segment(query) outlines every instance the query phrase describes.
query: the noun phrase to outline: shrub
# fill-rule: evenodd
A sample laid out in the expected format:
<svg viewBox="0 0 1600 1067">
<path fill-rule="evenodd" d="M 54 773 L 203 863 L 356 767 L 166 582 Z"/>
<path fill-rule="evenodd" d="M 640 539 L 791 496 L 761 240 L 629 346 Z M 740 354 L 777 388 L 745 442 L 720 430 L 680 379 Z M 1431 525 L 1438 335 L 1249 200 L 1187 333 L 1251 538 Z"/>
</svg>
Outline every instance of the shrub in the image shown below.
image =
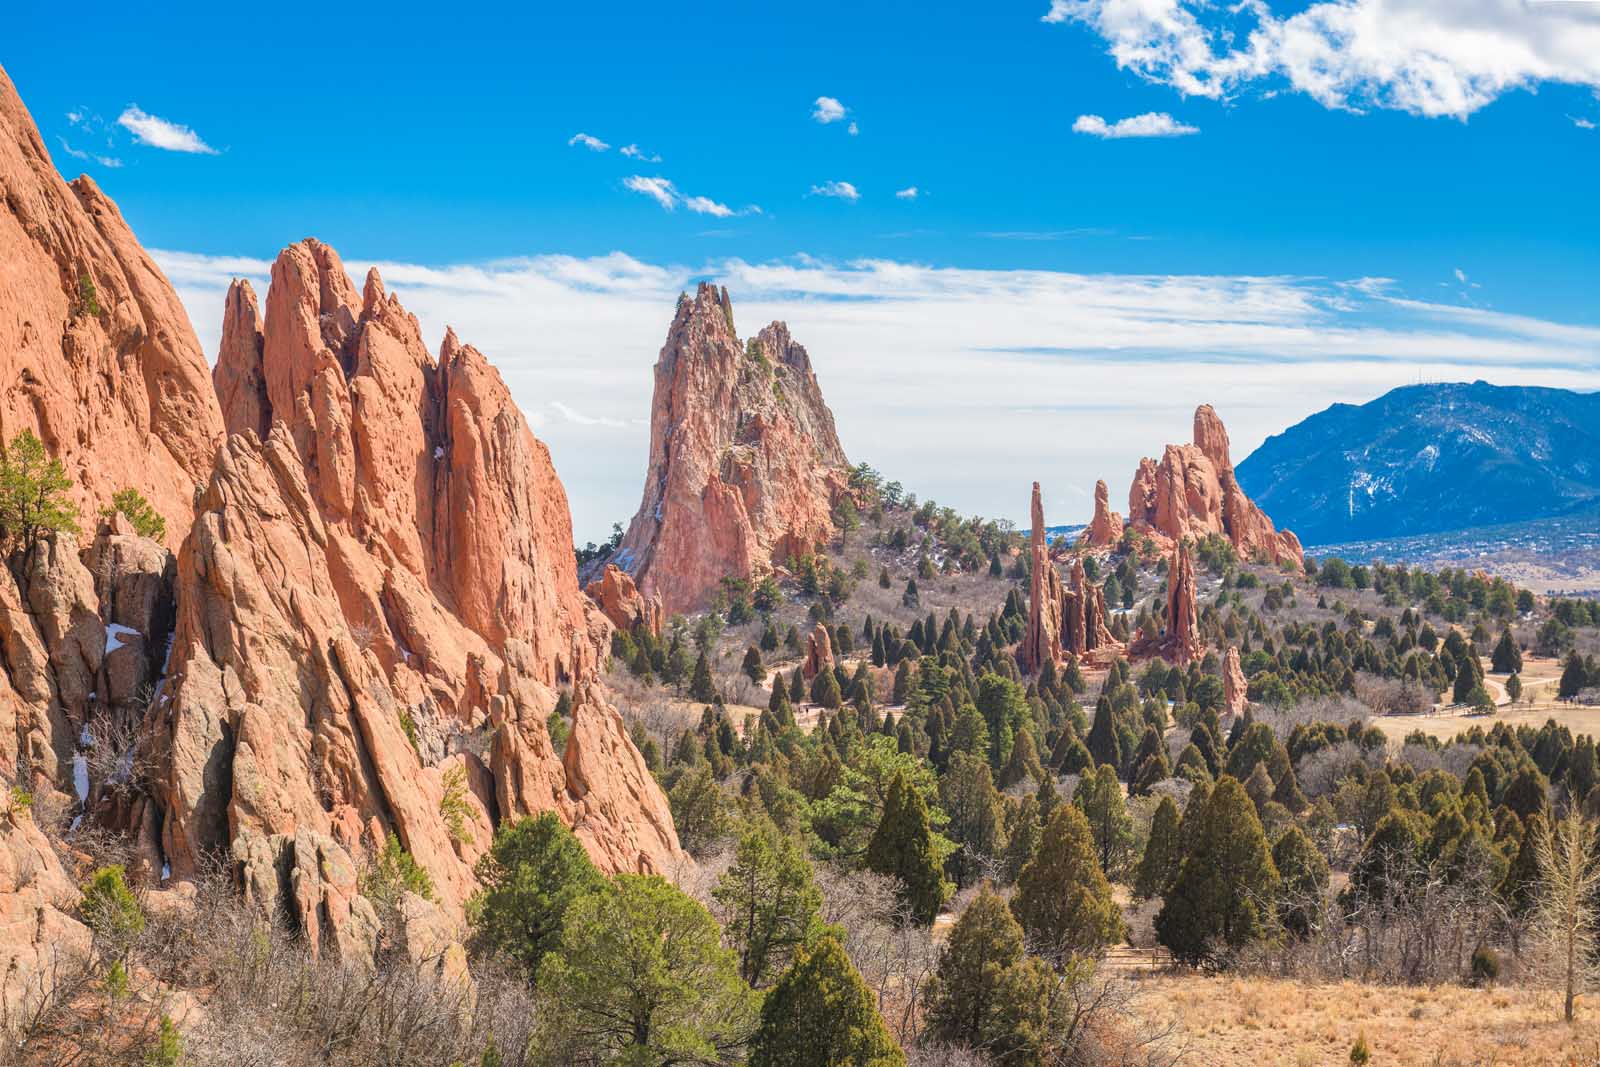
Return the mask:
<svg viewBox="0 0 1600 1067">
<path fill-rule="evenodd" d="M 97 937 L 118 944 L 125 943 L 144 931 L 145 918 L 136 898 L 127 883 L 125 869 L 120 863 L 97 868 L 83 888 L 83 899 L 80 905 L 80 914 L 84 922 Z"/>
<path fill-rule="evenodd" d="M 80 301 L 83 311 L 90 316 L 97 317 L 101 314 L 101 308 L 98 302 L 96 286 L 88 273 L 81 273 L 79 280 L 79 293 Z"/>
<path fill-rule="evenodd" d="M 1501 969 L 1501 962 L 1498 954 L 1492 949 L 1486 946 L 1479 946 L 1473 953 L 1471 960 L 1471 976 L 1474 985 L 1491 985 L 1499 976 Z"/>
<path fill-rule="evenodd" d="M 128 487 L 113 494 L 111 505 L 102 510 L 102 515 L 109 518 L 119 513 L 128 518 L 140 536 L 159 541 L 164 538 L 166 529 L 165 520 L 136 488 Z"/>
<path fill-rule="evenodd" d="M 77 529 L 77 509 L 67 496 L 72 484 L 60 459 L 48 457 L 43 443 L 32 431 L 24 430 L 0 451 L 0 543 L 6 551 L 29 553 L 41 541 L 59 533 L 75 533 Z"/>
<path fill-rule="evenodd" d="M 470 828 L 473 817 L 472 807 L 467 798 L 466 775 L 465 768 L 459 765 L 451 768 L 443 774 L 443 792 L 438 809 L 452 838 L 461 844 L 471 844 L 473 839 Z"/>
<path fill-rule="evenodd" d="M 397 836 L 391 833 L 386 836 L 383 848 L 363 872 L 359 880 L 359 891 L 381 910 L 388 910 L 397 907 L 405 892 L 413 892 L 425 899 L 433 900 L 434 890 L 430 876 L 405 849 Z"/>
</svg>

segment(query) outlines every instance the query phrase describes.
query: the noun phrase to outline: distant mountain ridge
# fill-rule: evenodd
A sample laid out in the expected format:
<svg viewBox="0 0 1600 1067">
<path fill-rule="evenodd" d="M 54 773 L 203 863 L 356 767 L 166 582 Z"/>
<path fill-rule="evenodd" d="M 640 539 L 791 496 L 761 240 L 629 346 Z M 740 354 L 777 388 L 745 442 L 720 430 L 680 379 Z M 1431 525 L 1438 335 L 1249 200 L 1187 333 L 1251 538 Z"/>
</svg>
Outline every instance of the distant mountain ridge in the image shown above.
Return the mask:
<svg viewBox="0 0 1600 1067">
<path fill-rule="evenodd" d="M 1501 386 L 1480 382 L 1401 386 L 1364 405 L 1335 404 L 1270 438 L 1236 467 L 1240 486 L 1280 525 L 1294 529 L 1307 545 L 1410 536 L 1554 516 L 1600 504 L 1600 394 L 1550 388 Z"/>
</svg>

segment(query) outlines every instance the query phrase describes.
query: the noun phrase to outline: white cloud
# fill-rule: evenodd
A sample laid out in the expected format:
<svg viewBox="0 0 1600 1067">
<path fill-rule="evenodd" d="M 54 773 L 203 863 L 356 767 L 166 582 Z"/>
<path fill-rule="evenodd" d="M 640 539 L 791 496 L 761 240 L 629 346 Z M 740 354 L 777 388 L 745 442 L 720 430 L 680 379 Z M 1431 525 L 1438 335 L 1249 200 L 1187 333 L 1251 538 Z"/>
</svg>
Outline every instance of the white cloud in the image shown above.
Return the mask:
<svg viewBox="0 0 1600 1067">
<path fill-rule="evenodd" d="M 188 127 L 144 112 L 136 105 L 129 105 L 117 119 L 117 124 L 128 130 L 138 143 L 165 150 L 193 154 L 218 154 L 216 150 L 204 142 L 197 133 Z"/>
<path fill-rule="evenodd" d="M 1284 84 L 1333 109 L 1388 108 L 1426 116 L 1467 117 L 1507 92 L 1553 82 L 1600 88 L 1600 23 L 1587 3 L 1531 3 L 1521 0 L 1319 0 L 1281 18 L 1262 0 L 1220 5 L 1209 0 L 1052 0 L 1044 22 L 1082 22 L 1103 38 L 1118 66 L 1187 94 L 1226 100 L 1258 82 L 1267 93 Z"/>
<path fill-rule="evenodd" d="M 1083 521 L 1090 507 L 1066 488 L 1105 478 L 1117 500 L 1140 458 L 1187 436 L 1194 405 L 1213 401 L 1227 422 L 1238 460 L 1261 440 L 1334 401 L 1360 402 L 1420 377 L 1595 389 L 1600 329 L 1406 297 L 1382 277 L 1335 283 L 1285 277 L 1083 274 L 1035 270 L 948 269 L 879 259 L 833 264 L 808 258 L 752 263 L 737 258 L 659 265 L 614 253 L 590 259 L 555 255 L 443 267 L 347 260 L 355 279 L 374 264 L 435 344 L 448 323 L 493 360 L 554 456 L 570 498 L 578 540 L 599 539 L 637 508 L 647 459 L 652 370 L 679 292 L 708 277 L 728 286 L 742 335 L 782 318 L 811 355 L 851 459 L 869 461 L 914 491 L 967 512 L 1026 519 L 1028 482 L 1042 476 L 1051 521 Z M 209 354 L 217 352 L 226 284 L 235 276 L 251 277 L 263 299 L 269 261 L 158 251 L 151 253 L 177 288 Z"/>
<path fill-rule="evenodd" d="M 894 192 L 895 197 L 904 200 L 915 200 L 920 196 L 920 191 L 918 187 L 914 185 Z"/>
<path fill-rule="evenodd" d="M 1581 129 L 1589 130 L 1593 130 L 1597 128 L 1597 123 L 1593 121 L 1580 117 L 1572 117 L 1571 120 L 1575 126 Z"/>
<path fill-rule="evenodd" d="M 826 96 L 819 96 L 815 101 L 812 116 L 815 121 L 822 124 L 827 124 L 839 121 L 845 118 L 848 110 L 839 100 Z"/>
<path fill-rule="evenodd" d="M 646 163 L 661 163 L 663 158 L 658 154 L 649 154 L 640 149 L 637 144 L 630 144 L 620 148 L 620 154 L 626 157 L 633 158 Z"/>
<path fill-rule="evenodd" d="M 1461 268 L 1458 267 L 1454 269 L 1454 275 L 1458 282 L 1463 283 L 1467 282 L 1468 278 L 1466 274 Z"/>
<path fill-rule="evenodd" d="M 1073 124 L 1073 131 L 1108 139 L 1170 137 L 1199 134 L 1199 128 L 1176 121 L 1170 114 L 1153 112 L 1122 119 L 1109 124 L 1101 116 L 1092 114 L 1080 115 Z"/>
<path fill-rule="evenodd" d="M 122 167 L 122 162 L 119 158 L 98 155 L 84 150 L 75 148 L 63 137 L 57 137 L 64 151 L 69 156 L 77 159 L 95 162 L 102 166 L 113 169 Z"/>
<path fill-rule="evenodd" d="M 680 196 L 670 180 L 659 177 L 649 177 L 634 175 L 625 179 L 623 184 L 626 188 L 652 198 L 664 209 L 670 211 L 675 210 Z"/>
<path fill-rule="evenodd" d="M 731 217 L 736 213 L 725 205 L 702 196 L 687 197 L 684 202 L 686 207 L 693 212 L 721 218 Z"/>
<path fill-rule="evenodd" d="M 609 143 L 586 133 L 580 132 L 573 135 L 567 142 L 569 146 L 581 146 L 595 152 L 606 152 L 610 147 Z"/>
<path fill-rule="evenodd" d="M 859 130 L 858 125 L 855 121 L 851 121 L 847 129 L 848 134 L 853 137 L 859 135 Z"/>
<path fill-rule="evenodd" d="M 811 195 L 821 196 L 842 199 L 852 202 L 859 200 L 861 194 L 851 182 L 830 180 L 821 185 L 813 185 L 810 191 Z"/>
</svg>

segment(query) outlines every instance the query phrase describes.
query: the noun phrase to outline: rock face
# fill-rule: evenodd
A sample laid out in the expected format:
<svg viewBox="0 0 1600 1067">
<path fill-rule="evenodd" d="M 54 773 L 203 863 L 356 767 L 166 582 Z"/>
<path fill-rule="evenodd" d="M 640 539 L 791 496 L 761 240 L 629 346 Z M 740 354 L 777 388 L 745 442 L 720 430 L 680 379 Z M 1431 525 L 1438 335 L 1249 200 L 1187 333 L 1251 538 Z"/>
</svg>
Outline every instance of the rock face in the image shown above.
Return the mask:
<svg viewBox="0 0 1600 1067">
<path fill-rule="evenodd" d="M 91 535 L 94 516 L 120 488 L 137 487 L 166 519 L 168 547 L 179 545 L 188 528 L 196 486 L 205 484 L 223 429 L 209 380 L 208 363 L 170 284 L 137 242 L 116 207 L 86 175 L 69 184 L 61 180 L 39 134 L 7 75 L 0 69 L 0 377 L 8 384 L 0 400 L 0 429 L 6 440 L 25 429 L 34 430 L 52 455 L 62 459 L 75 484 L 74 497 Z"/>
<path fill-rule="evenodd" d="M 1105 480 L 1098 480 L 1095 489 L 1095 510 L 1091 522 L 1084 532 L 1081 539 L 1082 543 L 1090 547 L 1105 547 L 1117 544 L 1121 539 L 1124 527 L 1123 519 L 1119 514 L 1109 509 L 1109 493 Z"/>
<path fill-rule="evenodd" d="M 601 577 L 589 583 L 584 591 L 598 606 L 607 619 L 620 630 L 631 632 L 642 628 L 657 637 L 661 636 L 664 615 L 658 596 L 645 597 L 628 574 L 613 564 L 606 564 Z"/>
<path fill-rule="evenodd" d="M 1030 547 L 1031 581 L 1028 625 L 1019 650 L 1019 662 L 1025 674 L 1040 670 L 1048 659 L 1053 664 L 1060 664 L 1062 655 L 1062 607 L 1063 593 L 1060 577 L 1050 556 L 1046 538 L 1040 484 L 1035 481 L 1032 486 Z"/>
<path fill-rule="evenodd" d="M 831 670 L 835 663 L 832 648 L 832 639 L 827 627 L 823 622 L 819 621 L 807 638 L 807 653 L 802 666 L 802 675 L 807 679 L 814 678 L 825 670 Z"/>
<path fill-rule="evenodd" d="M 655 369 L 649 464 L 641 505 L 612 561 L 631 575 L 645 594 L 659 596 L 665 611 L 675 613 L 703 607 L 724 576 L 748 577 L 781 565 L 788 557 L 804 555 L 833 536 L 832 507 L 847 487 L 846 459 L 805 349 L 791 340 L 785 323 L 773 322 L 745 345 L 738 341 L 727 291 L 702 283 L 692 299 L 683 295 Z"/>
<path fill-rule="evenodd" d="M 1196 579 L 1190 547 L 1184 542 L 1179 544 L 1170 568 L 1167 597 L 1167 623 L 1163 641 L 1164 650 L 1168 658 L 1180 663 L 1195 661 L 1203 656 L 1204 648 L 1199 632 Z"/>
<path fill-rule="evenodd" d="M 35 823 L 29 811 L 15 808 L 0 817 L 0 973 L 5 974 L 4 1003 L 13 1019 L 35 1008 L 57 978 L 56 966 L 84 956 L 90 948 L 91 932 L 74 917 L 81 894 L 67 875 L 51 845 Z"/>
<path fill-rule="evenodd" d="M 148 864 L 164 859 L 176 879 L 192 876 L 207 852 L 231 849 L 243 883 L 269 895 L 344 950 L 365 943 L 367 923 L 347 876 L 392 833 L 430 874 L 441 904 L 456 910 L 473 890 L 471 868 L 498 821 L 556 809 L 604 870 L 665 870 L 681 857 L 666 802 L 595 682 L 611 626 L 577 586 L 566 497 L 543 445 L 533 437 L 498 374 L 478 352 L 447 333 L 436 360 L 426 351 L 416 322 L 370 273 L 359 296 L 332 249 L 309 239 L 286 249 L 274 265 L 264 325 L 244 282 L 231 291 L 217 373 L 230 431 L 178 561 L 178 613 L 169 673 L 147 721 L 143 749 L 156 774 L 146 810 L 137 814 Z M 564 757 L 554 751 L 544 723 L 563 687 L 573 693 L 573 729 Z M 470 813 L 464 833 L 454 833 L 440 806 L 452 787 Z"/>
<path fill-rule="evenodd" d="M 1227 434 L 1220 419 L 1208 404 L 1196 409 L 1192 444 L 1167 446 L 1160 461 L 1142 458 L 1130 489 L 1128 522 L 1167 546 L 1186 537 L 1202 538 L 1211 533 L 1226 536 L 1241 556 L 1277 563 L 1303 564 L 1303 551 L 1297 538 L 1289 531 L 1277 531 L 1269 518 L 1245 494 L 1234 477 Z"/>
<path fill-rule="evenodd" d="M 1241 664 L 1239 651 L 1236 646 L 1230 646 L 1227 650 L 1224 662 L 1223 671 L 1225 706 L 1228 713 L 1236 715 L 1244 713 L 1248 705 L 1247 689 L 1248 685 Z"/>
<path fill-rule="evenodd" d="M 1102 587 L 1089 584 L 1081 556 L 1074 559 L 1069 585 L 1063 596 L 1063 645 L 1081 661 L 1097 665 L 1108 662 L 1120 652 L 1121 646 L 1111 633 L 1106 622 L 1106 606 Z"/>
</svg>

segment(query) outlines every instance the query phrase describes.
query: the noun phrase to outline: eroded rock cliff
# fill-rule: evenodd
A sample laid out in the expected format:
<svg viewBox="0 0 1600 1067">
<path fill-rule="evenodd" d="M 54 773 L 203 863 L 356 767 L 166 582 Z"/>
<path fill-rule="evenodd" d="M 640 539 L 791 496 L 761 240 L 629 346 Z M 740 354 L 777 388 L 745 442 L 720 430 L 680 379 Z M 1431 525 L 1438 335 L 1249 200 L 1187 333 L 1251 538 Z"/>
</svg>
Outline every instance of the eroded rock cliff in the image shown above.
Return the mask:
<svg viewBox="0 0 1600 1067">
<path fill-rule="evenodd" d="M 782 565 L 789 557 L 805 555 L 834 535 L 832 508 L 847 486 L 846 459 L 805 349 L 791 339 L 786 324 L 775 321 L 742 345 L 735 331 L 732 306 L 726 291 L 702 282 L 693 298 L 682 296 L 655 369 L 649 464 L 641 504 L 612 562 L 628 572 L 646 595 L 659 596 L 666 612 L 675 613 L 703 607 L 724 577 L 748 577 Z"/>
</svg>

